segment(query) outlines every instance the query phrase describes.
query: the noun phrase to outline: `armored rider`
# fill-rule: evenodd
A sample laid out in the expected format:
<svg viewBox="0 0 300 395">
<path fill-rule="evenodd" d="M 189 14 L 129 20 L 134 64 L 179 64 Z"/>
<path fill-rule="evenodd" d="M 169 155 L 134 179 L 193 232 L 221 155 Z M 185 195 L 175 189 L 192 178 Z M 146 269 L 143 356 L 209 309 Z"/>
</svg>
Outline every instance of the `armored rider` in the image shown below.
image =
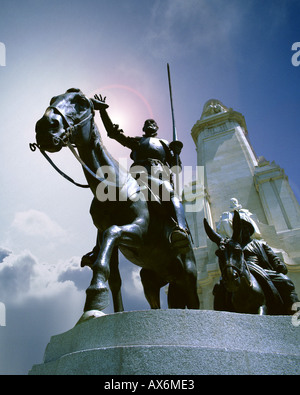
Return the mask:
<svg viewBox="0 0 300 395">
<path fill-rule="evenodd" d="M 167 201 L 171 203 L 171 215 L 175 221 L 174 226 L 168 236 L 170 242 L 178 251 L 183 253 L 187 251 L 190 243 L 184 209 L 180 200 L 179 196 L 175 193 L 172 172 L 181 171 L 181 167 L 180 158 L 177 162 L 183 146 L 181 141 L 173 141 L 170 143 L 157 137 L 158 126 L 155 120 L 151 119 L 146 120 L 143 127 L 144 136 L 132 137 L 126 136 L 119 126 L 112 123 L 106 111 L 108 106 L 100 95 L 95 95 L 93 100 L 94 108 L 100 111 L 100 115 L 109 137 L 114 139 L 127 148 L 131 149 L 130 157 L 133 161 L 130 172 L 136 180 L 146 174 L 146 182 L 148 186 L 150 200 L 154 200 Z M 160 190 L 159 195 L 155 192 Z"/>
</svg>

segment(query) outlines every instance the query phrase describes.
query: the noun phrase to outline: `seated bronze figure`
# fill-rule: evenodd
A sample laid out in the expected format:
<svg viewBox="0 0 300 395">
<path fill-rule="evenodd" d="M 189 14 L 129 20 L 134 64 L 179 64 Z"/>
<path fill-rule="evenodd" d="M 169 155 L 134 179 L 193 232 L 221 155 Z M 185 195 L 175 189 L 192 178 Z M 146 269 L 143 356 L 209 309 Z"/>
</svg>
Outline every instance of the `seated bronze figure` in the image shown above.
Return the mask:
<svg viewBox="0 0 300 395">
<path fill-rule="evenodd" d="M 294 314 L 293 304 L 299 301 L 294 285 L 290 279 L 286 276 L 287 270 L 286 266 L 265 242 L 258 240 L 252 240 L 251 236 L 254 232 L 254 228 L 252 224 L 240 218 L 239 212 L 235 210 L 233 220 L 233 234 L 231 238 L 223 238 L 210 227 L 206 219 L 204 221 L 205 230 L 209 238 L 220 247 L 215 253 L 218 257 L 221 274 L 220 282 L 214 287 L 214 309 L 219 310 L 230 311 L 244 313 L 278 315 L 287 315 Z"/>
</svg>

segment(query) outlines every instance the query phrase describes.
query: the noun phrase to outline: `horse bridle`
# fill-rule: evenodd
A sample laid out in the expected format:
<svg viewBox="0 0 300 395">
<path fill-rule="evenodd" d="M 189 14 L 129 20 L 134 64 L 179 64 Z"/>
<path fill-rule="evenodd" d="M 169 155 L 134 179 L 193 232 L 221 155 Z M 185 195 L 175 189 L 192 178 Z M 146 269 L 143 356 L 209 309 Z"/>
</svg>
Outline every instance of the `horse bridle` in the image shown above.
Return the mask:
<svg viewBox="0 0 300 395">
<path fill-rule="evenodd" d="M 65 132 L 63 138 L 60 138 L 63 144 L 64 145 L 68 145 L 68 141 L 69 142 L 71 137 L 73 137 L 74 138 L 77 131 L 77 130 L 83 126 L 94 117 L 94 110 L 92 107 L 92 111 L 88 116 L 78 123 L 74 125 L 70 124 L 66 116 L 58 107 L 50 105 L 48 108 L 53 109 L 58 113 L 59 113 L 68 127 L 65 130 Z"/>
<path fill-rule="evenodd" d="M 74 125 L 70 124 L 65 115 L 60 109 L 55 106 L 51 105 L 46 109 L 54 109 L 62 118 L 67 126 L 64 133 L 62 137 L 55 137 L 61 141 L 63 146 L 67 146 L 71 151 L 75 157 L 86 170 L 89 173 L 99 182 L 105 181 L 108 183 L 106 179 L 98 176 L 85 164 L 77 153 L 75 149 L 75 143 L 73 146 L 70 140 L 71 138 L 75 139 L 74 138 L 79 129 L 84 126 L 88 122 L 93 120 L 94 114 L 94 109 L 92 106 L 92 112 L 88 116 L 78 123 Z M 37 143 L 29 143 L 30 150 L 34 152 L 38 148 L 42 154 L 55 170 L 62 176 L 70 182 L 79 187 L 84 188 L 89 188 L 89 185 L 84 185 L 76 182 L 69 176 L 65 174 L 62 170 L 57 167 L 45 151 L 41 149 Z"/>
<path fill-rule="evenodd" d="M 246 277 L 244 271 L 240 268 L 233 264 L 226 264 L 225 262 L 224 269 L 233 268 L 238 274 L 240 278 L 245 277 Z M 226 246 L 230 240 L 231 239 L 222 239 L 224 240 L 220 243 L 219 247 L 220 251 L 225 250 Z M 246 262 L 244 262 L 247 271 L 249 275 L 248 278 L 250 288 L 251 286 L 252 288 L 251 274 L 250 270 Z M 223 273 L 222 274 L 223 280 L 225 281 Z M 242 259 L 244 259 L 243 257 Z M 221 271 L 222 273 L 222 270 Z"/>
</svg>

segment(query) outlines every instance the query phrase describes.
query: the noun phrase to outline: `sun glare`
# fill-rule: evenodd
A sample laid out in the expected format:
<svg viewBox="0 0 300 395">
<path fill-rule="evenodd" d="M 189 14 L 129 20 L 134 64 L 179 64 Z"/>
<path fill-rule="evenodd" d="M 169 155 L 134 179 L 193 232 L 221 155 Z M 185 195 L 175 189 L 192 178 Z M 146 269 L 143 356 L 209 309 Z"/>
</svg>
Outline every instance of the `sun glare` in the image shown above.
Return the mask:
<svg viewBox="0 0 300 395">
<path fill-rule="evenodd" d="M 108 113 L 113 123 L 118 124 L 121 129 L 123 129 L 126 134 L 133 135 L 141 133 L 144 122 L 147 118 L 153 118 L 153 112 L 151 107 L 146 98 L 139 92 L 129 86 L 123 85 L 109 85 L 101 87 L 93 92 L 92 91 L 91 97 L 95 94 L 100 94 L 104 97 L 106 97 L 107 104 L 109 104 Z"/>
</svg>

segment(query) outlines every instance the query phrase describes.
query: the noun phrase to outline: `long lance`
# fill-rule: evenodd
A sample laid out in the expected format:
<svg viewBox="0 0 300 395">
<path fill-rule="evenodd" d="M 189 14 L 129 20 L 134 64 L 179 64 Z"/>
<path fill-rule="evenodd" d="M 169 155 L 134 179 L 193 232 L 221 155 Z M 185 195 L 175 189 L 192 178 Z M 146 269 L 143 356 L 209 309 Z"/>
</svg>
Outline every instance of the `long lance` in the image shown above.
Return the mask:
<svg viewBox="0 0 300 395">
<path fill-rule="evenodd" d="M 172 88 L 171 83 L 170 68 L 168 62 L 167 65 L 168 78 L 169 88 L 170 97 L 171 111 L 172 116 L 173 134 L 173 141 L 177 141 L 178 140 L 177 136 L 177 132 L 175 123 L 174 110 L 173 103 Z M 175 153 L 176 167 L 177 167 L 176 176 L 176 191 L 179 196 L 179 155 Z"/>
</svg>

